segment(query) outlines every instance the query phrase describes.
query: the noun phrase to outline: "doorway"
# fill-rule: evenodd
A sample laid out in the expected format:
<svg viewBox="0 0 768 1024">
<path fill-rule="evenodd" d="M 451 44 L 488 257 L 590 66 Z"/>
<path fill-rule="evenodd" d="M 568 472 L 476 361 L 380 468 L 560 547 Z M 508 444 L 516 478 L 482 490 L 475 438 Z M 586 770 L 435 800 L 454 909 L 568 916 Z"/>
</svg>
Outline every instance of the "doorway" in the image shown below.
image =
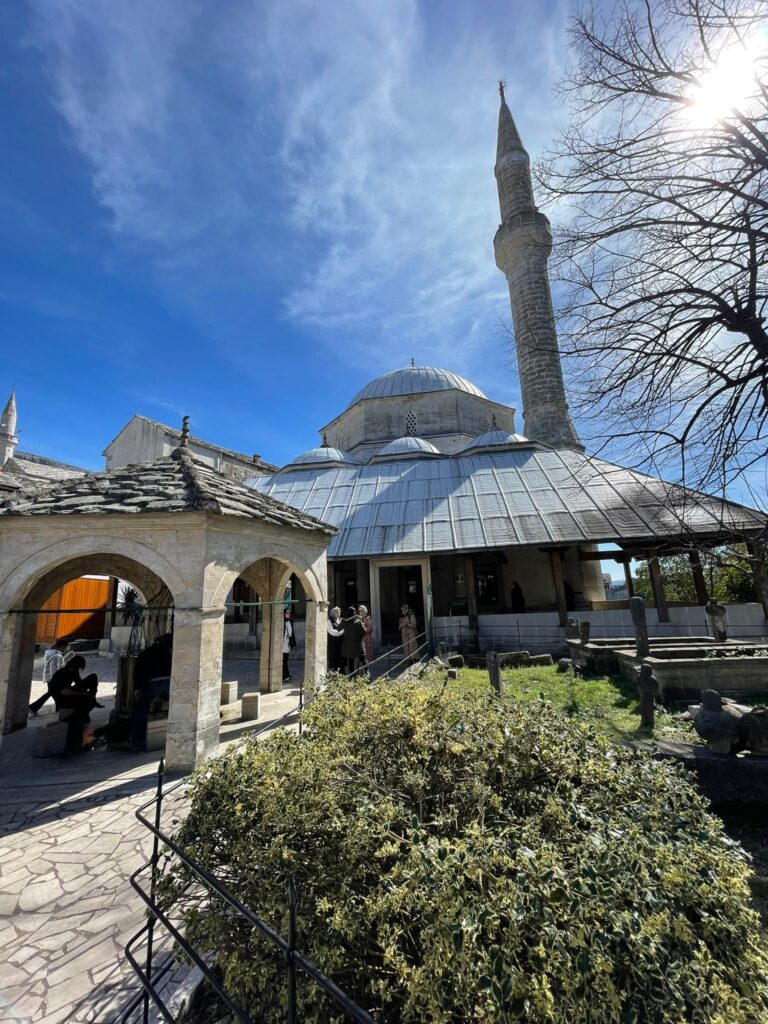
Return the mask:
<svg viewBox="0 0 768 1024">
<path fill-rule="evenodd" d="M 425 627 L 424 585 L 421 564 L 409 565 L 381 566 L 379 570 L 379 589 L 381 640 L 383 644 L 399 645 L 401 641 L 398 625 L 401 605 L 406 603 L 412 609 L 417 619 L 419 633 L 423 632 Z"/>
</svg>

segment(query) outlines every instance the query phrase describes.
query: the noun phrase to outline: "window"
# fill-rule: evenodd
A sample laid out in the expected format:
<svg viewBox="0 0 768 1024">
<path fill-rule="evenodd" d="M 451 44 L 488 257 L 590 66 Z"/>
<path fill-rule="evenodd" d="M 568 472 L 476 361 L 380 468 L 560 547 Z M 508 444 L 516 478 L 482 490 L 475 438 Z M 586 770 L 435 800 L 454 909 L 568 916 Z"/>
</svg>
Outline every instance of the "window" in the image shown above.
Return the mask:
<svg viewBox="0 0 768 1024">
<path fill-rule="evenodd" d="M 406 427 L 405 434 L 411 436 L 416 436 L 417 421 L 415 413 L 410 409 L 407 414 L 405 423 Z"/>
</svg>

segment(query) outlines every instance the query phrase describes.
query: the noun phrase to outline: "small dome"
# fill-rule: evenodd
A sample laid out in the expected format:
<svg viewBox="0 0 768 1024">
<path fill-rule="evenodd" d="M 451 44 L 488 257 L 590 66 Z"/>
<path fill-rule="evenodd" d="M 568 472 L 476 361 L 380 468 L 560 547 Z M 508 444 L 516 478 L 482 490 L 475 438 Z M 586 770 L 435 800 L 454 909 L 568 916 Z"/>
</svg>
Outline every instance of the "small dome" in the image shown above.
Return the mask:
<svg viewBox="0 0 768 1024">
<path fill-rule="evenodd" d="M 376 378 L 359 391 L 349 404 L 348 408 L 365 399 L 412 395 L 438 391 L 457 390 L 482 398 L 486 397 L 480 389 L 466 379 L 451 371 L 435 367 L 423 366 L 411 366 L 388 372 Z"/>
<path fill-rule="evenodd" d="M 294 468 L 298 466 L 311 466 L 321 464 L 346 464 L 356 466 L 360 464 L 356 459 L 347 452 L 340 449 L 328 446 L 321 446 L 309 450 L 297 456 L 285 468 Z"/>
<path fill-rule="evenodd" d="M 441 454 L 437 448 L 429 442 L 423 439 L 409 435 L 401 437 L 390 442 L 374 456 L 374 460 L 381 458 L 403 457 L 439 456 Z"/>
<path fill-rule="evenodd" d="M 498 429 L 493 429 L 478 436 L 462 449 L 462 453 L 482 448 L 508 446 L 514 445 L 522 443 L 527 443 L 528 439 L 522 435 L 517 434 Z"/>
</svg>

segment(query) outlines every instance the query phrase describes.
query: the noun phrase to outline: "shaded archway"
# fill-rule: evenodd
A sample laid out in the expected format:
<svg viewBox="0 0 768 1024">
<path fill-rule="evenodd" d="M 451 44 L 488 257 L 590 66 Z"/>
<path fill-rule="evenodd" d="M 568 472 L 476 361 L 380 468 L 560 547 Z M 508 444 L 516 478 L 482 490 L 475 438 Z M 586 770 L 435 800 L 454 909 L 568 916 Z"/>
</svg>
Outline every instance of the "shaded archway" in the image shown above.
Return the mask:
<svg viewBox="0 0 768 1024">
<path fill-rule="evenodd" d="M 21 584 L 20 579 L 25 568 L 24 563 L 3 585 L 2 592 L 9 595 L 0 630 L 0 710 L 4 733 L 26 727 L 35 653 L 35 637 L 38 614 L 49 596 L 66 583 L 87 574 L 99 574 L 119 577 L 133 583 L 141 592 L 154 592 L 167 583 L 155 570 L 131 557 L 106 551 L 76 555 L 38 568 Z"/>
</svg>

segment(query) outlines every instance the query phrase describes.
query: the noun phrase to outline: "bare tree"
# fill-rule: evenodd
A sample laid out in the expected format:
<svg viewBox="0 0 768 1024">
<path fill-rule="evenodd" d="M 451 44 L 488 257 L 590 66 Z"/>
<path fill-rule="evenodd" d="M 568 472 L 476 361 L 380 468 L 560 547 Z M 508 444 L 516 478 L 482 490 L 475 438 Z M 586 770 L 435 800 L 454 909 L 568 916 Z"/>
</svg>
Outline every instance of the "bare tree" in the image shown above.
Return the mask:
<svg viewBox="0 0 768 1024">
<path fill-rule="evenodd" d="M 624 448 L 637 468 L 651 469 L 710 492 L 721 493 L 737 478 L 752 489 L 755 504 L 765 503 L 765 489 L 756 477 L 765 473 L 768 444 L 768 333 L 765 316 L 768 293 L 768 0 L 620 0 L 607 17 L 590 5 L 575 15 L 570 32 L 576 60 L 561 87 L 571 109 L 569 125 L 536 169 L 539 186 L 565 226 L 558 230 L 552 271 L 561 285 L 560 338 L 564 354 L 573 356 L 570 395 L 597 451 Z"/>
</svg>

